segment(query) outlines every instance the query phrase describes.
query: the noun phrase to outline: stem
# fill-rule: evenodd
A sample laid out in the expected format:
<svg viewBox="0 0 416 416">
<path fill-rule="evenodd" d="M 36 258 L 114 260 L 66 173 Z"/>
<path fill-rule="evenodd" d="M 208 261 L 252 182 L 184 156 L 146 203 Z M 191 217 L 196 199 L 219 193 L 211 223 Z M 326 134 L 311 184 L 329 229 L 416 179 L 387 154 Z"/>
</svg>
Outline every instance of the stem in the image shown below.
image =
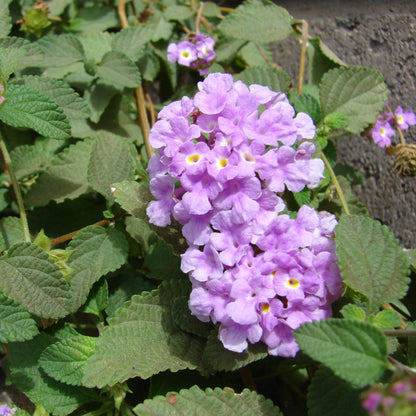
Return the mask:
<svg viewBox="0 0 416 416">
<path fill-rule="evenodd" d="M 234 8 L 228 7 L 220 7 L 220 11 L 223 13 L 230 13 L 234 11 Z"/>
<path fill-rule="evenodd" d="M 301 21 L 302 25 L 302 32 L 301 30 L 302 35 L 301 40 L 302 44 L 301 49 L 300 63 L 299 72 L 298 86 L 297 90 L 298 94 L 301 94 L 303 90 L 304 77 L 305 67 L 306 49 L 308 38 L 308 23 L 304 20 Z"/>
<path fill-rule="evenodd" d="M 346 215 L 350 215 L 350 213 L 340 185 L 332 168 L 328 160 L 324 154 L 325 153 L 321 152 L 321 156 L 330 174 L 332 180 L 335 186 L 340 199 L 344 210 Z"/>
<path fill-rule="evenodd" d="M 146 151 L 149 159 L 153 153 L 153 150 L 149 143 L 149 137 L 150 129 L 148 120 L 146 112 L 146 104 L 144 98 L 143 87 L 136 87 L 136 95 L 138 111 L 139 115 L 140 123 L 145 143 Z M 129 25 L 126 15 L 125 8 L 126 4 L 126 0 L 119 0 L 118 10 L 118 14 L 121 22 L 122 28 L 126 28 L 130 26 Z"/>
<path fill-rule="evenodd" d="M 196 33 L 199 33 L 200 22 L 201 20 L 202 12 L 204 5 L 204 4 L 201 0 L 200 5 L 197 13 L 196 20 Z"/>
<path fill-rule="evenodd" d="M 416 336 L 416 329 L 414 330 L 404 330 L 399 329 L 395 330 L 385 330 L 381 331 L 387 336 L 398 337 L 407 337 L 412 336 L 412 337 Z"/>
<path fill-rule="evenodd" d="M 25 239 L 26 242 L 31 242 L 31 238 L 28 225 L 27 218 L 24 206 L 23 200 L 18 181 L 17 180 L 12 166 L 11 159 L 1 133 L 0 134 L 0 150 L 3 156 L 5 165 L 10 177 L 16 200 L 17 203 Z"/>
</svg>

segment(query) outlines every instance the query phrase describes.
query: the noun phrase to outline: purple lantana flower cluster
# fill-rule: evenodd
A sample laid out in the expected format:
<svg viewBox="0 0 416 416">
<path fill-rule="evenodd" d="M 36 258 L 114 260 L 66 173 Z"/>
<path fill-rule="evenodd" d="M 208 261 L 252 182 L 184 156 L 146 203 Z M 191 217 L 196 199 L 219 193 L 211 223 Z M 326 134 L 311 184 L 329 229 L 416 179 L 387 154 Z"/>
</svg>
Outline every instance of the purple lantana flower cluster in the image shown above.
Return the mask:
<svg viewBox="0 0 416 416">
<path fill-rule="evenodd" d="M 408 130 L 410 125 L 416 125 L 416 116 L 414 112 L 410 110 L 404 111 L 402 107 L 398 106 L 393 115 L 390 111 L 386 114 L 383 114 L 379 116 L 370 134 L 375 143 L 381 147 L 390 146 L 392 142 L 391 140 L 394 135 L 396 131 L 394 127 L 398 127 L 402 130 Z"/>
<path fill-rule="evenodd" d="M 302 206 L 295 219 L 284 213 L 285 203 L 278 194 L 287 189 L 294 192 L 317 187 L 323 177 L 324 165 L 321 159 L 311 158 L 316 148 L 309 140 L 316 134 L 312 120 L 305 112 L 296 114 L 285 94 L 256 84 L 249 87 L 240 81 L 234 82 L 230 74 L 214 73 L 198 84 L 199 91 L 193 99 L 186 97 L 163 108 L 150 134 L 150 144 L 158 151 L 149 161 L 150 189 L 156 200 L 149 204 L 147 211 L 151 223 L 166 227 L 173 218 L 184 226 L 182 230 L 189 247 L 182 256 L 181 269 L 189 275 L 192 285 L 189 306 L 192 313 L 201 320 L 219 323 L 219 338 L 227 350 L 243 352 L 250 343 L 265 342 L 271 355 L 294 356 L 298 350 L 292 331 L 305 322 L 331 316 L 330 304 L 341 295 L 341 280 L 337 264 L 333 236 L 336 220 L 333 215 L 318 212 L 307 206 Z"/>
<path fill-rule="evenodd" d="M 204 34 L 197 33 L 189 35 L 189 40 L 182 41 L 177 44 L 171 43 L 168 47 L 168 62 L 177 62 L 181 65 L 191 67 L 198 70 L 201 75 L 207 75 L 210 64 L 215 59 L 216 55 L 214 51 L 215 40 Z"/>
<path fill-rule="evenodd" d="M 17 409 L 18 408 L 14 408 L 8 407 L 10 406 L 6 404 L 2 404 L 1 406 L 0 404 L 0 416 L 12 416 L 16 413 Z"/>
</svg>

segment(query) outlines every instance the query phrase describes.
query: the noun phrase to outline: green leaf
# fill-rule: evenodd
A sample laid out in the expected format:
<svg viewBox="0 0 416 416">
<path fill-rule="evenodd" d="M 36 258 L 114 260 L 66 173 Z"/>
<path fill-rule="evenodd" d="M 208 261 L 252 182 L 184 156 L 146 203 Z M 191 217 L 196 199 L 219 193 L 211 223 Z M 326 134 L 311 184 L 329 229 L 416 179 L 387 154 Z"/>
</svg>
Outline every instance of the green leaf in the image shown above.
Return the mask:
<svg viewBox="0 0 416 416">
<path fill-rule="evenodd" d="M 364 310 L 358 306 L 353 304 L 347 304 L 340 311 L 343 317 L 347 319 L 355 319 L 361 321 L 365 321 L 366 315 Z"/>
<path fill-rule="evenodd" d="M 251 67 L 234 76 L 234 80 L 240 80 L 249 85 L 254 84 L 258 84 L 263 85 L 268 87 L 272 90 L 278 92 L 286 92 L 291 84 L 290 76 L 283 70 L 279 70 L 273 67 Z"/>
<path fill-rule="evenodd" d="M 85 370 L 84 385 L 101 387 L 125 381 L 130 378 L 138 376 L 145 379 L 153 375 L 166 370 L 175 372 L 181 369 L 195 369 L 202 353 L 203 341 L 198 337 L 180 331 L 174 324 L 170 315 L 170 311 L 163 307 L 157 291 L 153 291 L 139 296 L 133 296 L 131 300 L 116 311 L 114 317 L 109 319 L 109 326 L 105 327 L 96 343 L 96 349 L 93 355 L 88 361 Z"/>
<path fill-rule="evenodd" d="M 349 119 L 348 129 L 354 133 L 358 133 L 376 120 L 379 113 L 384 108 L 388 93 L 387 87 L 383 81 L 383 77 L 381 73 L 371 68 L 355 67 L 333 69 L 323 76 L 320 86 L 320 98 L 323 114 L 327 115 L 334 112 L 338 112 L 343 114 Z"/>
<path fill-rule="evenodd" d="M 273 62 L 273 58 L 270 50 L 267 45 L 263 44 L 262 45 L 249 42 L 238 51 L 238 59 L 244 60 L 243 65 L 244 67 L 249 66 L 249 67 L 256 66 L 263 67 L 261 66 L 266 66 L 269 62 Z"/>
<path fill-rule="evenodd" d="M 113 38 L 112 43 L 112 49 L 123 53 L 135 63 L 139 58 L 142 50 L 147 43 L 151 41 L 152 33 L 148 28 L 144 26 L 135 26 L 120 30 Z"/>
<path fill-rule="evenodd" d="M 85 90 L 84 97 L 89 107 L 91 112 L 91 116 L 90 118 L 94 123 L 98 123 L 103 113 L 109 104 L 111 100 L 117 93 L 117 89 L 113 86 L 105 83 L 99 80 L 96 80 Z"/>
<path fill-rule="evenodd" d="M 344 114 L 336 112 L 328 114 L 325 118 L 324 122 L 328 127 L 334 130 L 339 129 L 343 129 L 347 127 L 348 125 L 348 119 Z"/>
<path fill-rule="evenodd" d="M 50 35 L 42 38 L 37 42 L 44 54 L 44 66 L 48 67 L 66 67 L 70 69 L 71 64 L 85 61 L 85 53 L 82 44 L 76 36 L 69 34 L 61 34 L 59 35 Z"/>
<path fill-rule="evenodd" d="M 30 45 L 29 41 L 22 38 L 14 37 L 8 37 L 0 40 L 0 72 L 4 79 L 5 82 L 9 77 L 19 66 L 23 58 L 27 52 L 28 45 Z M 3 6 L 0 4 L 0 11 Z"/>
<path fill-rule="evenodd" d="M 80 310 L 81 312 L 93 314 L 101 318 L 102 316 L 101 312 L 108 306 L 109 297 L 108 292 L 108 285 L 107 281 L 104 277 L 94 284 L 88 296 L 87 300 Z"/>
<path fill-rule="evenodd" d="M 134 62 L 123 53 L 118 51 L 112 51 L 105 54 L 100 64 L 97 65 L 96 70 L 97 75 L 106 83 L 118 89 L 122 89 L 126 87 L 133 88 L 137 87 L 141 85 L 141 79 L 140 74 Z"/>
<path fill-rule="evenodd" d="M 82 386 L 83 371 L 88 358 L 92 356 L 95 344 L 95 338 L 79 334 L 75 335 L 54 343 L 48 346 L 42 353 L 40 357 L 39 363 L 42 369 L 51 377 L 61 382 L 71 385 Z"/>
<path fill-rule="evenodd" d="M 11 20 L 9 8 L 9 4 L 12 0 L 4 0 L 0 5 L 0 37 L 6 37 L 9 33 L 11 29 L 12 25 Z"/>
<path fill-rule="evenodd" d="M 297 113 L 304 112 L 310 115 L 313 120 L 315 124 L 319 122 L 322 116 L 321 109 L 319 102 L 311 95 L 307 94 L 296 95 L 291 101 Z"/>
<path fill-rule="evenodd" d="M 138 405 L 132 410 L 139 416 L 158 416 L 189 415 L 207 416 L 218 415 L 241 416 L 277 416 L 281 415 L 279 409 L 273 405 L 272 401 L 263 397 L 255 392 L 245 389 L 241 393 L 237 394 L 230 388 L 222 390 L 220 388 L 201 390 L 197 385 L 187 390 L 182 390 L 178 393 L 174 392 L 168 393 L 166 397 L 158 396 L 150 400 L 145 400 L 144 403 Z"/>
<path fill-rule="evenodd" d="M 113 195 L 111 191 L 112 184 L 125 180 L 132 180 L 134 176 L 134 167 L 129 144 L 125 138 L 120 137 L 113 135 L 100 135 L 96 141 L 91 152 L 88 170 L 88 180 L 92 188 L 101 194 L 109 200 L 113 200 Z"/>
<path fill-rule="evenodd" d="M 103 6 L 99 3 L 93 6 L 85 7 L 80 8 L 74 23 L 72 25 L 73 30 L 87 34 L 101 32 L 119 25 L 119 20 L 116 12 L 116 8 Z"/>
<path fill-rule="evenodd" d="M 157 10 L 153 9 L 153 12 L 150 18 L 147 22 L 146 25 L 148 29 L 152 34 L 151 41 L 156 42 L 162 40 L 167 40 L 171 37 L 174 25 L 170 22 L 167 22 L 162 12 Z"/>
<path fill-rule="evenodd" d="M 0 107 L 0 120 L 13 127 L 22 127 L 31 128 L 40 134 L 51 138 L 62 139 L 70 137 L 71 131 L 70 125 L 66 116 L 58 105 L 48 97 L 22 85 L 12 85 L 8 86 L 6 93 L 6 100 Z"/>
<path fill-rule="evenodd" d="M 386 338 L 380 330 L 369 324 L 354 320 L 330 318 L 326 320 L 303 324 L 293 333 L 300 348 L 312 358 L 322 363 L 328 367 L 337 375 L 353 385 L 360 387 L 370 384 L 380 378 L 383 373 L 388 367 Z"/>
<path fill-rule="evenodd" d="M 25 237 L 20 218 L 16 217 L 5 217 L 0 220 L 0 251 L 8 250 L 10 247 L 16 243 L 25 241 Z"/>
<path fill-rule="evenodd" d="M 0 292 L 0 342 L 5 343 L 29 340 L 39 333 L 36 323 L 31 317 L 24 307 L 1 291 Z"/>
<path fill-rule="evenodd" d="M 156 244 L 152 245 L 146 253 L 142 266 L 143 270 L 147 277 L 159 280 L 171 279 L 181 277 L 185 277 L 181 271 L 180 266 L 180 258 L 173 252 L 172 247 L 162 240 L 159 240 Z"/>
<path fill-rule="evenodd" d="M 248 348 L 243 353 L 237 353 L 226 349 L 218 338 L 218 329 L 213 330 L 208 338 L 204 351 L 202 359 L 203 365 L 207 367 L 207 369 L 202 369 L 206 372 L 211 373 L 212 369 L 216 371 L 232 371 L 244 367 L 253 362 L 263 359 L 268 355 L 267 351 L 267 347 L 264 343 L 250 344 Z"/>
<path fill-rule="evenodd" d="M 32 76 L 26 76 L 13 81 L 25 86 L 46 96 L 59 105 L 59 106 L 70 121 L 78 119 L 84 119 L 90 116 L 90 111 L 85 100 L 78 95 L 67 83 L 61 80 L 46 77 Z"/>
<path fill-rule="evenodd" d="M 143 255 L 149 248 L 152 244 L 156 242 L 158 238 L 156 234 L 150 227 L 148 221 L 143 220 L 140 218 L 130 216 L 125 219 L 126 230 L 129 235 L 138 243 L 142 249 Z"/>
<path fill-rule="evenodd" d="M 256 42 L 272 42 L 282 40 L 288 37 L 292 32 L 292 18 L 284 8 L 279 7 L 268 1 L 256 0 L 250 0 L 236 8 L 234 12 L 228 14 L 221 24 L 220 29 L 226 36 Z"/>
<path fill-rule="evenodd" d="M 57 340 L 45 333 L 41 333 L 36 337 L 29 341 L 8 344 L 8 360 L 10 369 L 11 381 L 17 388 L 26 394 L 32 402 L 40 404 L 47 409 L 48 412 L 58 416 L 64 416 L 69 414 L 83 404 L 101 400 L 94 390 L 63 384 L 50 377 L 40 368 L 39 361 L 41 355 L 44 350 Z"/>
<path fill-rule="evenodd" d="M 160 69 L 160 63 L 157 57 L 153 53 L 149 52 L 144 52 L 140 57 L 137 63 L 142 77 L 144 79 L 147 81 L 153 81 L 159 73 Z"/>
<path fill-rule="evenodd" d="M 310 203 L 311 199 L 311 192 L 309 189 L 305 188 L 299 192 L 293 194 L 293 196 L 296 202 L 299 206 L 300 207 L 303 205 L 307 205 Z"/>
<path fill-rule="evenodd" d="M 377 313 L 374 317 L 369 317 L 369 322 L 381 329 L 392 329 L 400 326 L 401 324 L 399 317 L 396 311 L 392 310 L 382 310 Z"/>
<path fill-rule="evenodd" d="M 409 267 L 406 255 L 388 228 L 369 218 L 354 216 L 342 216 L 335 232 L 339 265 L 344 282 L 354 290 L 360 292 L 368 298 L 368 308 L 370 312 L 377 310 L 381 305 L 403 297 L 406 293 L 409 280 L 407 276 Z"/>
<path fill-rule="evenodd" d="M 225 38 L 220 38 L 217 44 L 215 45 L 216 59 L 217 62 L 225 62 L 230 63 L 235 58 L 237 54 L 239 49 L 247 42 L 239 39 Z"/>
<path fill-rule="evenodd" d="M 88 226 L 81 230 L 71 241 L 67 249 L 73 251 L 67 265 L 74 269 L 74 273 L 69 276 L 71 285 L 72 298 L 71 303 L 71 311 L 75 312 L 85 301 L 90 290 L 94 283 L 102 276 L 121 267 L 126 262 L 128 251 L 128 244 L 123 234 L 119 231 L 115 229 L 107 229 L 97 226 Z"/>
<path fill-rule="evenodd" d="M 114 190 L 113 195 L 117 203 L 119 203 L 122 208 L 132 215 L 141 218 L 145 218 L 145 212 L 148 204 L 153 198 L 150 192 L 148 184 L 143 182 L 129 181 L 125 181 L 118 183 L 113 183 L 112 186 Z"/>
<path fill-rule="evenodd" d="M 29 312 L 44 318 L 52 318 L 56 319 L 66 316 L 69 312 L 70 292 L 68 283 L 63 277 L 51 257 L 38 246 L 34 243 L 16 243 L 8 250 L 7 254 L 0 259 L 0 274 L 3 276 L 0 282 L 0 286 L 6 294 L 16 300 L 26 308 Z"/>
<path fill-rule="evenodd" d="M 308 390 L 307 399 L 307 403 L 309 411 L 308 416 L 362 416 L 366 416 L 367 412 L 363 408 L 361 404 L 360 390 L 353 388 L 352 385 L 334 374 L 331 370 L 324 366 L 320 366 L 320 368 L 315 372 Z"/>
<path fill-rule="evenodd" d="M 49 201 L 54 200 L 58 202 L 62 202 L 66 199 L 73 199 L 91 190 L 87 181 L 87 171 L 89 159 L 93 141 L 80 141 L 73 145 L 67 148 L 53 159 L 44 173 L 42 173 L 36 182 L 30 189 L 25 198 L 25 204 L 28 206 L 41 206 L 46 205 Z"/>
<path fill-rule="evenodd" d="M 97 32 L 99 33 L 93 32 L 94 33 L 85 34 L 81 37 L 79 39 L 83 47 L 86 57 L 86 61 L 95 64 L 99 63 L 103 58 L 104 55 L 112 50 L 111 43 L 112 45 L 112 37 L 109 33 Z"/>
<path fill-rule="evenodd" d="M 212 17 L 221 15 L 221 11 L 218 5 L 213 2 L 209 1 L 205 2 L 204 1 L 204 6 L 202 11 L 202 15 L 208 17 Z"/>
<path fill-rule="evenodd" d="M 189 7 L 184 6 L 180 5 L 168 5 L 168 6 L 164 11 L 164 18 L 167 20 L 174 20 L 181 21 L 185 20 L 194 15 L 195 12 Z"/>
<path fill-rule="evenodd" d="M 10 155 L 16 178 L 20 180 L 41 171 L 44 171 L 49 162 L 52 160 L 53 156 L 44 149 L 43 147 L 34 145 L 25 145 L 14 148 Z"/>
<path fill-rule="evenodd" d="M 341 66 L 346 66 L 346 64 L 339 58 L 318 38 L 309 38 L 307 44 L 307 77 L 309 82 L 313 84 L 318 85 L 325 73 L 331 69 Z"/>
</svg>

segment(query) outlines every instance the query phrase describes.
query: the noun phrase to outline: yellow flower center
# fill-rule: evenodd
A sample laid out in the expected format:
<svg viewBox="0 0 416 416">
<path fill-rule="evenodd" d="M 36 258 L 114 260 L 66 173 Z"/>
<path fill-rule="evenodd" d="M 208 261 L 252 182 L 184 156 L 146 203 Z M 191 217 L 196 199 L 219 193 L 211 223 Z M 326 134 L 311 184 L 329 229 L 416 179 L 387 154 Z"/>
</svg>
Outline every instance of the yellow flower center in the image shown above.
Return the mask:
<svg viewBox="0 0 416 416">
<path fill-rule="evenodd" d="M 294 288 L 298 287 L 300 283 L 297 279 L 291 278 L 288 281 L 288 285 L 293 288 Z"/>
<path fill-rule="evenodd" d="M 181 53 L 182 57 L 187 58 L 191 55 L 190 54 L 188 51 L 182 51 Z"/>
<path fill-rule="evenodd" d="M 190 155 L 186 158 L 187 162 L 191 164 L 195 164 L 199 162 L 200 160 L 200 155 L 198 154 L 194 154 Z"/>
<path fill-rule="evenodd" d="M 221 158 L 218 162 L 219 167 L 221 168 L 225 168 L 229 164 L 227 159 L 225 158 Z"/>
<path fill-rule="evenodd" d="M 266 303 L 267 302 L 262 302 L 260 305 L 260 309 L 262 313 L 266 313 L 270 311 L 270 304 Z"/>
</svg>

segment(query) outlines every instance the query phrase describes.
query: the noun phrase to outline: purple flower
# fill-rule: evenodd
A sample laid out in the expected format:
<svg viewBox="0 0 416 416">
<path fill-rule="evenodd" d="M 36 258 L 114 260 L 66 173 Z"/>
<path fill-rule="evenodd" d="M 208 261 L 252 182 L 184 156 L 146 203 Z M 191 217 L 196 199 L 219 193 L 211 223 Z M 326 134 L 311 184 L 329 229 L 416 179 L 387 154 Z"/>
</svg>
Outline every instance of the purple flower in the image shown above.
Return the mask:
<svg viewBox="0 0 416 416">
<path fill-rule="evenodd" d="M 381 147 L 385 147 L 389 145 L 391 145 L 391 136 L 395 135 L 395 130 L 393 129 L 388 121 L 383 121 L 377 120 L 372 130 L 372 137 L 375 143 Z"/>
<path fill-rule="evenodd" d="M 395 111 L 395 116 L 398 126 L 403 130 L 409 129 L 409 125 L 415 125 L 416 123 L 416 118 L 415 114 L 411 110 L 403 111 L 403 108 L 400 106 L 398 106 Z"/>
</svg>

